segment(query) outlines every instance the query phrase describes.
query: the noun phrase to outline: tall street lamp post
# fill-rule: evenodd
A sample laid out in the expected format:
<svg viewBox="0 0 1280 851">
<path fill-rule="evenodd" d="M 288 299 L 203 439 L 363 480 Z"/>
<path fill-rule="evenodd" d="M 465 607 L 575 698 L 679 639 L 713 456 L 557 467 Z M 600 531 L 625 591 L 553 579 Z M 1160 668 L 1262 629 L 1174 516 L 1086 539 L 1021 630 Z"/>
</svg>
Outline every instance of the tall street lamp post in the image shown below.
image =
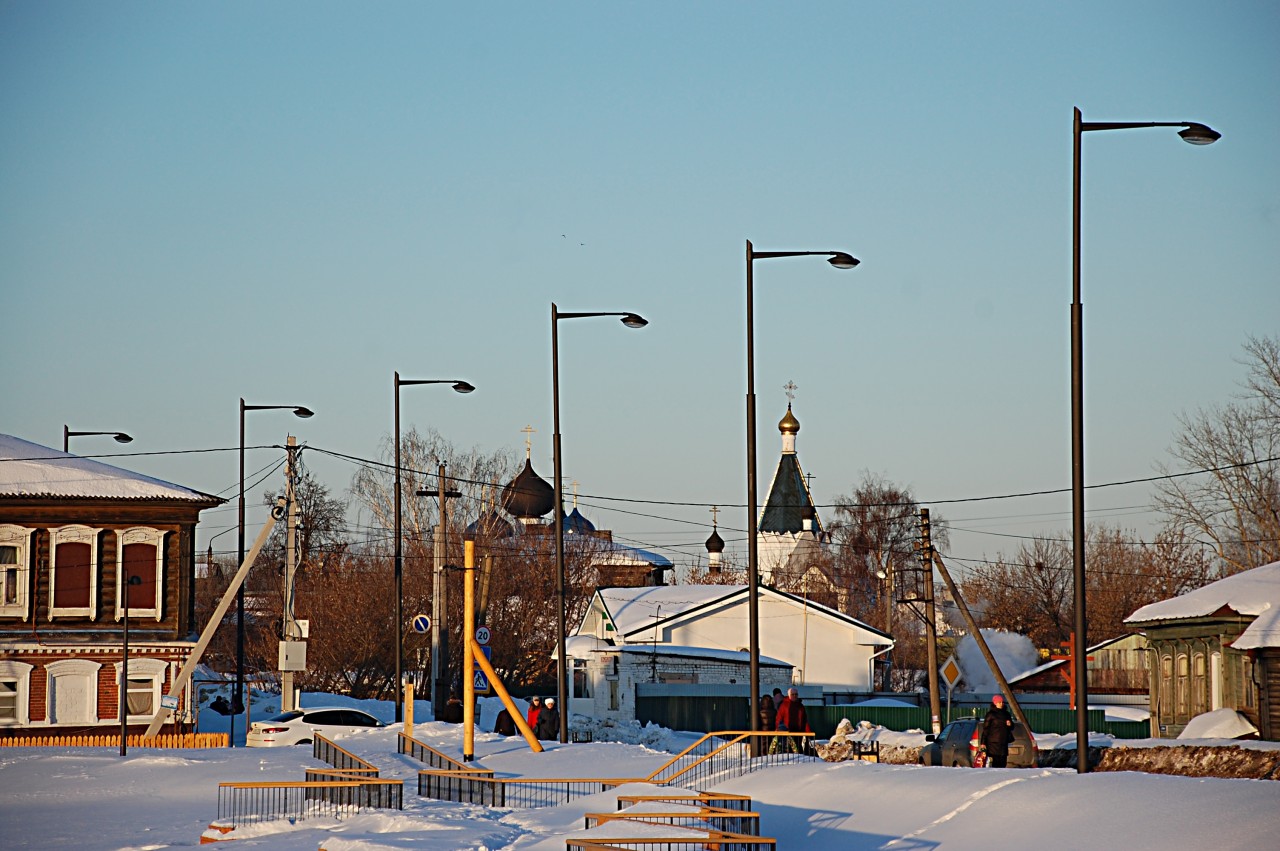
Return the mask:
<svg viewBox="0 0 1280 851">
<path fill-rule="evenodd" d="M 836 251 L 755 251 L 749 239 L 746 243 L 746 324 L 747 358 L 746 433 L 748 540 L 748 593 L 751 731 L 759 731 L 760 720 L 759 629 L 758 580 L 756 437 L 756 406 L 754 386 L 753 301 L 753 268 L 755 259 L 763 259 L 808 256 L 825 256 L 833 267 L 840 269 L 853 269 L 861 261 L 847 253 Z"/>
<path fill-rule="evenodd" d="M 122 658 L 119 689 L 120 747 L 120 755 L 125 757 L 127 750 L 128 689 L 129 678 L 128 674 L 129 652 L 129 614 L 130 602 L 129 587 L 142 584 L 142 578 L 137 575 L 125 576 L 123 584 L 123 629 Z"/>
<path fill-rule="evenodd" d="M 554 527 L 556 554 L 558 602 L 557 639 L 557 702 L 560 720 L 559 739 L 562 744 L 568 740 L 567 670 L 566 647 L 566 578 L 564 552 L 561 433 L 560 428 L 558 364 L 558 321 L 565 319 L 618 316 L 626 327 L 636 329 L 646 326 L 647 321 L 635 313 L 623 312 L 560 312 L 556 304 L 551 304 L 553 391 Z"/>
<path fill-rule="evenodd" d="M 247 405 L 242 396 L 239 400 L 239 483 L 238 506 L 238 547 L 237 570 L 245 559 L 245 413 L 249 411 L 272 410 L 290 410 L 299 418 L 310 418 L 315 413 L 304 406 L 286 405 Z M 244 652 L 245 638 L 244 605 L 245 599 L 244 582 L 237 591 L 236 683 L 233 695 L 229 745 L 234 748 L 235 738 L 235 719 L 244 709 Z"/>
<path fill-rule="evenodd" d="M 466 394 L 474 391 L 474 386 L 463 380 L 402 380 L 397 370 L 394 374 L 394 449 L 395 471 L 394 494 L 394 568 L 395 602 L 394 628 L 396 633 L 395 672 L 395 720 L 400 723 L 403 719 L 403 712 L 401 695 L 403 671 L 403 634 L 404 630 L 402 589 L 403 585 L 401 463 L 400 426 L 400 387 L 405 386 L 433 384 L 450 384 L 456 392 Z M 433 624 L 433 629 L 440 629 L 443 624 Z"/>
<path fill-rule="evenodd" d="M 1081 143 L 1084 132 L 1159 127 L 1181 127 L 1179 134 L 1189 144 L 1208 145 L 1218 140 L 1222 135 L 1203 124 L 1192 122 L 1083 122 L 1080 109 L 1075 108 L 1073 123 L 1073 229 L 1072 256 L 1073 298 L 1070 315 L 1071 355 L 1071 404 L 1074 636 L 1071 652 L 1076 661 L 1075 670 L 1077 737 L 1077 754 L 1088 754 L 1087 683 L 1087 666 L 1085 662 L 1087 646 L 1085 544 L 1083 383 L 1081 272 Z M 1077 758 L 1078 773 L 1088 772 L 1088 758 Z"/>
<path fill-rule="evenodd" d="M 68 426 L 64 424 L 63 441 L 63 452 L 69 452 L 69 440 L 71 437 L 86 436 L 111 436 L 117 443 L 126 444 L 132 442 L 133 437 L 126 433 L 122 432 L 98 431 L 77 431 L 69 430 Z"/>
</svg>

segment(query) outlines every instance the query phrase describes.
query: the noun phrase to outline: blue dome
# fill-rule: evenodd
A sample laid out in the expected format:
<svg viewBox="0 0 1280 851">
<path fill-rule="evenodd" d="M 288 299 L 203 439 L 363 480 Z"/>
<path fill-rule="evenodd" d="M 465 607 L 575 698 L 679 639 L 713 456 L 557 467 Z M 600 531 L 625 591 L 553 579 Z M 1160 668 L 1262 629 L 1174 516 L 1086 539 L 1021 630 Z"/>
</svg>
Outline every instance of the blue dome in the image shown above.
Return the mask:
<svg viewBox="0 0 1280 851">
<path fill-rule="evenodd" d="M 565 532 L 569 534 L 577 533 L 580 534 L 585 534 L 597 531 L 595 525 L 582 515 L 576 506 L 571 513 L 566 516 L 563 521 L 563 527 Z"/>
</svg>

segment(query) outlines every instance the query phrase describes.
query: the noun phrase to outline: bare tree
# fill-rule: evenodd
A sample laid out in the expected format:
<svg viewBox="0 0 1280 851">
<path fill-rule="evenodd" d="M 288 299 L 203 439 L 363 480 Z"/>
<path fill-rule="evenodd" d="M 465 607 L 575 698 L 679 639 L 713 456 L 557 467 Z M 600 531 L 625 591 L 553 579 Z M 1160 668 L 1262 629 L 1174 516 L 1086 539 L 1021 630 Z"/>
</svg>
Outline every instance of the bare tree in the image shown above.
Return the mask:
<svg viewBox="0 0 1280 851">
<path fill-rule="evenodd" d="M 1240 398 L 1221 407 L 1182 416 L 1181 430 L 1169 452 L 1189 471 L 1205 471 L 1198 474 L 1166 479 L 1157 486 L 1156 503 L 1168 518 L 1169 525 L 1185 534 L 1210 542 L 1230 574 L 1280 560 L 1280 343 L 1274 338 L 1251 338 L 1245 345 L 1247 375 Z"/>
</svg>

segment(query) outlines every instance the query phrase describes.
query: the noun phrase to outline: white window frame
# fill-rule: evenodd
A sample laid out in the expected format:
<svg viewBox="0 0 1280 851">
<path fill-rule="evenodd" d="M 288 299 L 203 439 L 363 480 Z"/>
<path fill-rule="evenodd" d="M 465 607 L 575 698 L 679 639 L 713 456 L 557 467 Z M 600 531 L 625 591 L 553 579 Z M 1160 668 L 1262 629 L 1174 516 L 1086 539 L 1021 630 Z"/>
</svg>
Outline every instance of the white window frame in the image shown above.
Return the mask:
<svg viewBox="0 0 1280 851">
<path fill-rule="evenodd" d="M 86 617 L 91 620 L 97 618 L 98 600 L 98 569 L 100 529 L 77 524 L 50 529 L 49 580 L 49 597 L 48 620 L 52 621 L 56 617 Z M 62 543 L 90 543 L 89 607 L 65 607 L 55 608 L 56 572 L 57 549 Z"/>
<path fill-rule="evenodd" d="M 29 690 L 30 676 L 33 666 L 29 664 L 10 660 L 2 660 L 0 664 L 0 681 L 14 682 L 16 686 L 16 712 L 14 718 L 8 718 L 0 717 L 0 727 L 29 726 L 30 722 L 29 711 Z"/>
<path fill-rule="evenodd" d="M 97 677 L 101 664 L 83 659 L 65 659 L 45 665 L 48 681 L 47 690 L 48 700 L 46 716 L 50 724 L 93 724 L 99 722 Z M 87 681 L 88 704 L 87 709 L 88 719 L 56 721 L 58 690 L 56 681 L 62 679 L 70 679 L 82 678 Z"/>
<path fill-rule="evenodd" d="M 5 603 L 5 590 L 3 577 L 0 577 L 0 616 L 26 619 L 30 614 L 29 597 L 31 566 L 32 539 L 35 529 L 12 524 L 2 524 L 0 528 L 0 545 L 16 547 L 17 551 L 16 599 L 14 603 Z"/>
<path fill-rule="evenodd" d="M 130 680 L 147 679 L 151 680 L 151 713 L 141 715 L 129 714 L 127 721 L 132 722 L 149 721 L 159 709 L 163 686 L 169 665 L 164 660 L 145 658 L 131 658 L 129 664 L 129 676 Z M 123 671 L 123 662 L 115 662 L 115 679 L 118 689 L 121 688 L 121 675 Z M 119 697 L 117 692 L 117 707 Z"/>
<path fill-rule="evenodd" d="M 168 532 L 148 527 L 134 527 L 117 532 L 116 587 L 115 619 L 122 622 L 124 607 L 124 547 L 129 544 L 149 544 L 154 546 L 156 551 L 155 574 L 155 597 L 151 600 L 140 600 L 130 594 L 130 617 L 150 617 L 157 621 L 162 619 L 165 580 L 164 563 L 166 536 Z"/>
</svg>

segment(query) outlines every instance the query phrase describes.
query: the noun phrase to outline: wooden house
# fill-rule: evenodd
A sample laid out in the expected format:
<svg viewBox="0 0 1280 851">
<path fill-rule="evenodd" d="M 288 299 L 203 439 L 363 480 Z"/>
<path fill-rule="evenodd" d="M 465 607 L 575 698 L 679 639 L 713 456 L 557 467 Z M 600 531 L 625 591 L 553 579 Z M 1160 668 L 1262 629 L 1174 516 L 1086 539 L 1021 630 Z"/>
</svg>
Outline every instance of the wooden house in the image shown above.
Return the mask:
<svg viewBox="0 0 1280 851">
<path fill-rule="evenodd" d="M 127 703 L 130 732 L 141 732 L 159 707 L 161 699 L 193 648 L 199 627 L 195 622 L 195 529 L 200 511 L 222 503 L 217 497 L 6 435 L 0 439 L 0 736 L 104 733 L 118 731 L 126 598 L 129 610 Z M 186 695 L 174 716 L 180 724 L 187 715 Z"/>
<path fill-rule="evenodd" d="M 1144 635 L 1135 633 L 1116 637 L 1089 647 L 1086 652 L 1088 689 L 1092 700 L 1098 695 L 1146 695 L 1149 690 L 1149 657 L 1147 640 Z M 1056 658 L 1008 680 L 1014 691 L 1032 693 L 1070 693 L 1070 666 L 1067 658 Z"/>
<path fill-rule="evenodd" d="M 1153 735 L 1176 737 L 1192 718 L 1219 708 L 1234 709 L 1256 727 L 1263 739 L 1280 740 L 1280 561 L 1229 576 L 1184 595 L 1144 606 L 1126 618 L 1126 623 L 1147 635 L 1153 657 L 1150 690 Z"/>
</svg>

